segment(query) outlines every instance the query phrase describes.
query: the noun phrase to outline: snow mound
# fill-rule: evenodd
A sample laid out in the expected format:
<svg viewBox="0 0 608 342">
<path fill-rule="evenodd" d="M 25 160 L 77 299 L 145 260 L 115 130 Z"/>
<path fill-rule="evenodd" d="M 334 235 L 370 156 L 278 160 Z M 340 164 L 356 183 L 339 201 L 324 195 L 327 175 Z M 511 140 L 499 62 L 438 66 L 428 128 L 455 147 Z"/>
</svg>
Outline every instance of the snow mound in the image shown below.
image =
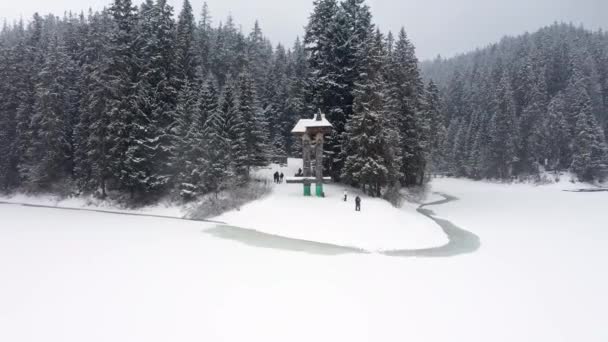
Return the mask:
<svg viewBox="0 0 608 342">
<path fill-rule="evenodd" d="M 275 185 L 271 194 L 263 199 L 248 204 L 239 209 L 225 213 L 213 219 L 235 226 L 252 229 L 262 232 L 286 237 L 364 249 L 370 251 L 378 251 L 425 248 L 441 246 L 448 242 L 447 236 L 435 222 L 416 211 L 414 206 L 406 205 L 397 209 L 385 200 L 367 197 L 354 189 L 348 187 L 348 201 L 343 201 L 344 186 L 334 185 L 325 185 L 325 198 L 303 197 L 302 184 L 282 184 Z M 296 172 L 301 165 L 301 160 L 291 158 L 287 167 L 282 168 L 278 166 L 259 172 L 257 176 L 270 178 L 275 171 L 283 172 L 286 176 Z M 356 194 L 362 198 L 362 211 L 356 213 L 354 201 Z"/>
</svg>

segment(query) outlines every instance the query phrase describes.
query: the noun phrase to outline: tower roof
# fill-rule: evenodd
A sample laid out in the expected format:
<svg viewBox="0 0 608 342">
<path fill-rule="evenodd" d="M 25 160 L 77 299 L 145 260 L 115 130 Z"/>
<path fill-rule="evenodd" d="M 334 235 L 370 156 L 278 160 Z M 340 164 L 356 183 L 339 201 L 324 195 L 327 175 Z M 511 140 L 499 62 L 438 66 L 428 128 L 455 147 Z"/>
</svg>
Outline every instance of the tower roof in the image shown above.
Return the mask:
<svg viewBox="0 0 608 342">
<path fill-rule="evenodd" d="M 320 114 L 315 115 L 315 118 L 309 119 L 300 119 L 292 130 L 291 133 L 301 135 L 307 133 L 313 133 L 313 131 L 320 131 L 329 133 L 333 127 L 329 121 L 326 118 L 324 114 L 318 113 Z"/>
</svg>

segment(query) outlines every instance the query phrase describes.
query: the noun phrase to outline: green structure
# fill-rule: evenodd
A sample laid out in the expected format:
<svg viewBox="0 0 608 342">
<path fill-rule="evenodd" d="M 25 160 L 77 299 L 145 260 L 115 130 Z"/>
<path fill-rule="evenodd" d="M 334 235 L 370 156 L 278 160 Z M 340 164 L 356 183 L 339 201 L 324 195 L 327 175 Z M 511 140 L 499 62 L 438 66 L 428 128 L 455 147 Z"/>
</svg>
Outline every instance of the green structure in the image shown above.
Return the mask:
<svg viewBox="0 0 608 342">
<path fill-rule="evenodd" d="M 318 197 L 324 197 L 323 183 L 331 181 L 329 177 L 323 177 L 323 152 L 324 136 L 330 134 L 333 127 L 320 111 L 313 119 L 300 119 L 291 132 L 302 140 L 303 174 L 288 178 L 286 183 L 302 183 L 304 196 L 312 196 L 311 188 L 311 184 L 315 182 L 315 195 Z M 314 159 L 311 157 L 314 150 Z"/>
</svg>

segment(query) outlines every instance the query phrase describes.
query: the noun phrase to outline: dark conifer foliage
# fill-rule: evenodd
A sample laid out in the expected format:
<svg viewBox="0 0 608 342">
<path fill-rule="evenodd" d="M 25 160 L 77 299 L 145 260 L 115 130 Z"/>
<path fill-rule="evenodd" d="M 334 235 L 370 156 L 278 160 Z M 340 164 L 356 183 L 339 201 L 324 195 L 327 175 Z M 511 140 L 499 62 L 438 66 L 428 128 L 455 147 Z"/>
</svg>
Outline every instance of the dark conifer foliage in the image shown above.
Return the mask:
<svg viewBox="0 0 608 342">
<path fill-rule="evenodd" d="M 608 35 L 602 31 L 592 32 L 567 24 L 554 24 L 535 33 L 513 38 L 505 38 L 499 43 L 478 51 L 446 60 L 440 58 L 422 65 L 425 76 L 437 82 L 441 90 L 444 122 L 449 127 L 435 166 L 436 170 L 467 177 L 508 179 L 520 175 L 537 175 L 541 172 L 571 170 L 584 180 L 598 179 L 607 173 L 606 132 L 608 121 L 608 67 Z"/>
<path fill-rule="evenodd" d="M 164 0 L 146 0 L 139 4 L 129 0 L 113 0 L 105 10 L 61 17 L 35 15 L 27 25 L 20 23 L 5 27 L 0 34 L 0 182 L 1 190 L 55 191 L 59 189 L 97 194 L 104 198 L 108 193 L 128 195 L 133 201 L 144 201 L 173 193 L 188 201 L 206 193 L 215 193 L 250 180 L 252 168 L 264 166 L 277 157 L 298 156 L 301 149 L 290 131 L 298 120 L 322 111 L 335 127 L 326 144 L 328 174 L 363 188 L 375 197 L 391 186 L 422 184 L 429 169 L 431 156 L 438 160 L 446 131 L 437 87 L 430 83 L 426 89 L 421 79 L 415 52 L 403 29 L 396 40 L 375 30 L 370 10 L 363 0 L 316 0 L 303 40 L 297 39 L 292 47 L 271 44 L 258 21 L 246 35 L 232 17 L 213 22 L 208 5 L 193 10 L 190 0 L 184 0 L 179 14 Z M 593 123 L 568 114 L 568 99 L 575 91 L 569 81 L 570 90 L 563 90 L 563 103 L 553 101 L 554 115 L 569 123 L 581 121 L 580 130 Z M 593 82 L 594 65 L 588 65 L 575 72 Z M 577 149 L 588 151 L 593 144 L 581 138 Z M 594 93 L 588 88 L 595 111 Z M 559 159 L 566 152 L 554 150 Z M 543 119 L 547 127 L 553 127 L 548 119 Z M 569 137 L 575 134 L 568 125 Z M 531 106 L 530 113 L 539 109 Z"/>
</svg>

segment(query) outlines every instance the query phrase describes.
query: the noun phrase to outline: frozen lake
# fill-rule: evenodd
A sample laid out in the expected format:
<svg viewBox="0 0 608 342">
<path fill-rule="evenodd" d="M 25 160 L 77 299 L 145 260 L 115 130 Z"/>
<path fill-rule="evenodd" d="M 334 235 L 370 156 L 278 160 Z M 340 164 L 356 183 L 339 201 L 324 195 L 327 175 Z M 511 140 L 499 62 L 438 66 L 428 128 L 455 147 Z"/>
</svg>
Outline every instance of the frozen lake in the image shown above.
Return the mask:
<svg viewBox="0 0 608 342">
<path fill-rule="evenodd" d="M 608 259 L 608 192 L 564 192 L 565 186 L 502 185 L 451 179 L 434 180 L 433 189 L 459 199 L 427 208 L 440 217 L 478 236 L 482 244 L 474 252 L 441 257 L 393 257 L 375 253 L 358 253 L 336 247 L 335 253 L 314 253 L 289 249 L 272 245 L 246 243 L 204 233 L 217 227 L 212 223 L 5 205 L 0 205 L 0 341 L 33 341 L 90 342 L 99 341 L 377 341 L 602 341 L 608 340 L 605 317 Z"/>
</svg>

